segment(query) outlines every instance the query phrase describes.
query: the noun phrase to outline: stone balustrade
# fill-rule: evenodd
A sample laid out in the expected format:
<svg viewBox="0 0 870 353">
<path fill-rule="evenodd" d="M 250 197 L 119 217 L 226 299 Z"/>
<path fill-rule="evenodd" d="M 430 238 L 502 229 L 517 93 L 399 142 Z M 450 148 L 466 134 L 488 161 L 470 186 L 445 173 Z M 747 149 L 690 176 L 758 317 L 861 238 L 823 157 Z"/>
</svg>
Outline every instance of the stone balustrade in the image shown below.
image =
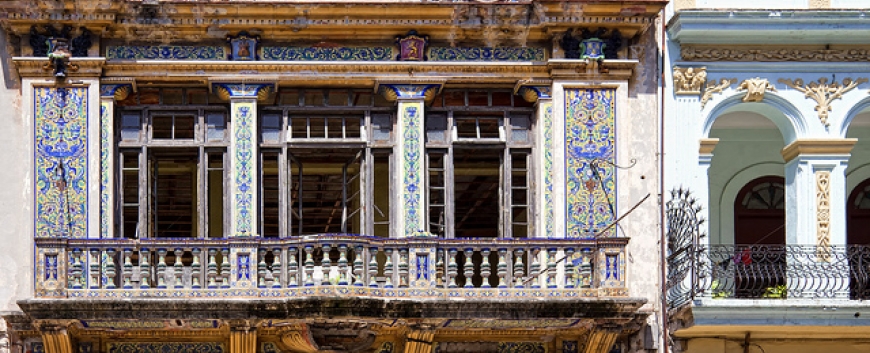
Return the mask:
<svg viewBox="0 0 870 353">
<path fill-rule="evenodd" d="M 293 238 L 237 238 L 206 240 L 176 239 L 37 239 L 36 296 L 106 298 L 131 297 L 252 297 L 361 296 L 407 299 L 424 298 L 518 298 L 575 299 L 579 297 L 618 297 L 627 295 L 624 257 L 628 238 L 613 238 L 593 240 L 561 239 L 526 239 L 522 240 L 409 238 L 395 239 L 342 235 L 319 235 Z"/>
</svg>

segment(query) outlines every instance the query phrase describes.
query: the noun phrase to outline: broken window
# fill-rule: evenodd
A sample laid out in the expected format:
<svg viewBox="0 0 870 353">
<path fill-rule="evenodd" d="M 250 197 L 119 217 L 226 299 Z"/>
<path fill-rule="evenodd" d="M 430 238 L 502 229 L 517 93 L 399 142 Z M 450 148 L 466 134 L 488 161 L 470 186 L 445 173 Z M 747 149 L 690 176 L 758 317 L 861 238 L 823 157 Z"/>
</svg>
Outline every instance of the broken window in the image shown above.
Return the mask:
<svg viewBox="0 0 870 353">
<path fill-rule="evenodd" d="M 436 98 L 427 114 L 426 133 L 428 184 L 427 200 L 429 232 L 448 238 L 527 238 L 531 232 L 531 178 L 530 157 L 532 149 L 531 117 L 532 113 L 527 104 L 508 90 L 447 90 Z"/>
<path fill-rule="evenodd" d="M 371 235 L 389 237 L 391 231 L 390 194 L 390 166 L 392 147 L 392 107 L 378 108 L 376 100 L 370 91 L 347 89 L 283 89 L 277 94 L 281 105 L 262 109 L 260 128 L 260 142 L 262 166 L 261 193 L 261 233 L 267 237 L 279 237 L 334 233 Z"/>
<path fill-rule="evenodd" d="M 134 239 L 141 238 L 222 238 L 226 229 L 226 187 L 227 113 L 222 107 L 178 107 L 146 105 L 122 110 L 118 124 L 120 139 L 118 143 L 120 173 L 118 187 L 118 231 L 121 237 Z M 156 89 L 159 99 L 148 96 L 144 98 L 179 105 L 188 104 L 189 100 L 207 101 L 205 93 L 194 90 Z"/>
</svg>

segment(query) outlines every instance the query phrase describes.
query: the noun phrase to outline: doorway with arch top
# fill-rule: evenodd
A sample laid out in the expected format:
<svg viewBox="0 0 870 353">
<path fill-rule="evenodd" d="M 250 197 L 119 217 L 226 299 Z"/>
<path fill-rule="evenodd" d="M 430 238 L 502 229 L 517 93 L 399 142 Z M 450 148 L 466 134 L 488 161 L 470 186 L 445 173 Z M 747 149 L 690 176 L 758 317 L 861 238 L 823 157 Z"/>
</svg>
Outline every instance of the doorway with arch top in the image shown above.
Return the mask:
<svg viewBox="0 0 870 353">
<path fill-rule="evenodd" d="M 785 219 L 785 180 L 779 176 L 763 176 L 749 182 L 739 191 L 734 203 L 734 237 L 735 243 L 733 260 L 735 268 L 735 296 L 747 298 L 771 298 L 785 295 L 785 291 L 779 289 L 785 284 L 786 274 Z"/>
</svg>

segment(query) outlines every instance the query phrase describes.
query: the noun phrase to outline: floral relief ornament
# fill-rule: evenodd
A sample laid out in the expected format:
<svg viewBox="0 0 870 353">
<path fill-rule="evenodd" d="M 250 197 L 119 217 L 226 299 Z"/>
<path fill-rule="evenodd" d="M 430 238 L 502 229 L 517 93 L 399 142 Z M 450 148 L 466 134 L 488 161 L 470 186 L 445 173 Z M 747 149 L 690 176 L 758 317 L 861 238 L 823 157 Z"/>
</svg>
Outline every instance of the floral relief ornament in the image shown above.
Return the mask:
<svg viewBox="0 0 870 353">
<path fill-rule="evenodd" d="M 691 67 L 687 68 L 674 67 L 673 71 L 674 89 L 676 95 L 691 95 L 700 94 L 702 86 L 706 80 L 706 67 L 695 68 Z"/>
<path fill-rule="evenodd" d="M 815 109 L 821 121 L 826 127 L 829 126 L 828 119 L 831 109 L 830 105 L 833 100 L 841 98 L 843 94 L 853 89 L 858 85 L 862 83 L 868 82 L 868 78 L 860 78 L 854 81 L 850 78 L 844 78 L 842 85 L 835 81 L 829 84 L 827 78 L 822 77 L 817 82 L 813 81 L 806 85 L 802 79 L 797 79 L 793 81 L 789 79 L 780 79 L 777 81 L 805 94 L 805 98 L 810 98 L 817 102 Z"/>
<path fill-rule="evenodd" d="M 721 93 L 725 89 L 729 87 L 737 81 L 736 78 L 722 78 L 718 84 L 717 84 L 715 80 L 710 80 L 706 85 L 701 100 L 701 107 L 703 108 L 706 104 L 712 97 L 714 93 Z"/>
<path fill-rule="evenodd" d="M 744 102 L 761 102 L 763 99 L 766 91 L 778 92 L 775 88 L 767 79 L 756 77 L 755 78 L 745 79 L 737 88 L 738 91 L 748 91 L 742 100 Z"/>
</svg>

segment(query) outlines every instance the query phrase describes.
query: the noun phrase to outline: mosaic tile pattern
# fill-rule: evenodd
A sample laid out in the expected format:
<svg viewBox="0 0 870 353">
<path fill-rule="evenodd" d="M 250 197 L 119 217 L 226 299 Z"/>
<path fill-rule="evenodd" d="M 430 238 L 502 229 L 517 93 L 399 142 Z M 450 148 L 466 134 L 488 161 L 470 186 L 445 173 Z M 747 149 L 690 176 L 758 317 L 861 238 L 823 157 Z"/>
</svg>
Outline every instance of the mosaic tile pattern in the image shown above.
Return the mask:
<svg viewBox="0 0 870 353">
<path fill-rule="evenodd" d="M 35 237 L 58 237 L 85 238 L 87 229 L 87 174 L 88 146 L 87 129 L 88 124 L 87 109 L 87 87 L 64 88 L 38 87 L 34 89 L 35 185 Z"/>
<path fill-rule="evenodd" d="M 155 343 L 116 342 L 108 342 L 108 353 L 223 353 L 228 351 L 222 343 L 214 342 L 199 342 L 179 343 L 175 342 Z"/>
<path fill-rule="evenodd" d="M 110 184 L 113 176 L 111 163 L 112 153 L 112 137 L 113 135 L 111 111 L 112 107 L 112 102 L 101 101 L 100 112 L 101 129 L 100 134 L 100 238 L 111 238 L 112 234 L 110 226 L 111 208 L 112 208 L 111 199 L 112 188 Z"/>
<path fill-rule="evenodd" d="M 591 238 L 604 229 L 615 219 L 614 213 L 616 188 L 615 161 L 615 89 L 598 88 L 594 89 L 565 89 L 565 128 L 566 228 L 566 235 L 570 238 Z M 600 237 L 610 237 L 616 235 L 615 228 L 611 228 Z"/>
<path fill-rule="evenodd" d="M 429 57 L 430 61 L 542 61 L 546 60 L 544 48 L 508 47 L 432 47 L 429 52 Z"/>
<path fill-rule="evenodd" d="M 553 107 L 553 101 L 549 100 L 542 103 L 539 108 L 544 110 L 543 120 L 544 142 L 543 174 L 544 178 L 544 229 L 546 238 L 551 238 L 555 236 L 553 229 L 554 225 L 553 178 L 554 173 L 553 166 L 553 150 L 554 150 L 552 125 Z"/>
<path fill-rule="evenodd" d="M 523 329 L 531 327 L 566 328 L 576 325 L 580 321 L 577 319 L 533 319 L 511 320 L 485 320 L 463 319 L 458 319 L 454 320 L 447 320 L 442 327 L 477 328 L 500 329 Z"/>
<path fill-rule="evenodd" d="M 543 343 L 535 342 L 499 342 L 498 349 L 498 353 L 546 353 L 546 349 Z"/>
<path fill-rule="evenodd" d="M 108 46 L 106 49 L 106 60 L 154 60 L 158 59 L 169 60 L 226 60 L 227 56 L 226 49 L 222 46 Z"/>
<path fill-rule="evenodd" d="M 393 47 L 263 47 L 263 60 L 280 61 L 390 61 L 393 57 Z"/>
<path fill-rule="evenodd" d="M 235 236 L 253 236 L 254 216 L 254 176 L 256 172 L 254 149 L 254 113 L 255 105 L 251 102 L 237 102 L 233 104 L 234 114 L 233 124 L 234 134 L 234 142 L 233 147 L 234 155 L 234 173 L 235 187 L 233 191 L 235 221 Z"/>
<path fill-rule="evenodd" d="M 414 236 L 421 230 L 422 224 L 422 194 L 421 196 L 423 165 L 422 144 L 422 103 L 403 103 L 401 123 L 403 131 L 403 164 L 404 174 L 402 187 L 403 193 L 405 236 Z"/>
</svg>

